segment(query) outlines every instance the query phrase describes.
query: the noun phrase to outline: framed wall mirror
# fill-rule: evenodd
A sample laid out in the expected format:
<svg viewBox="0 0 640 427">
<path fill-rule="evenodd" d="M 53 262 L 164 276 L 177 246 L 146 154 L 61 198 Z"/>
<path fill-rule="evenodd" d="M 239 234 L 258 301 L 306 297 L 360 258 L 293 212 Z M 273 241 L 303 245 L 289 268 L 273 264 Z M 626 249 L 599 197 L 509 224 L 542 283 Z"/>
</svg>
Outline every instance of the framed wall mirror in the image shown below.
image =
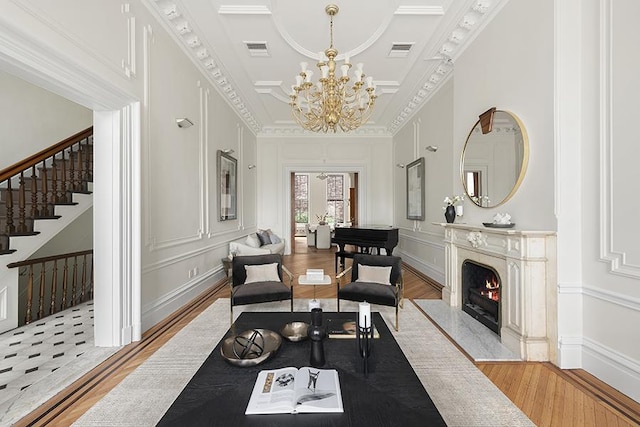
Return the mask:
<svg viewBox="0 0 640 427">
<path fill-rule="evenodd" d="M 529 151 L 529 145 L 527 133 L 521 121 L 513 113 L 493 108 L 482 114 L 481 119 L 476 122 L 469 133 L 462 153 L 461 164 L 461 179 L 468 198 L 478 206 L 489 208 L 498 206 L 510 199 L 517 190 L 524 177 L 528 163 Z"/>
<path fill-rule="evenodd" d="M 217 192 L 219 219 L 221 221 L 237 219 L 237 160 L 230 155 L 218 149 L 217 154 L 217 162 L 218 192 Z"/>
</svg>

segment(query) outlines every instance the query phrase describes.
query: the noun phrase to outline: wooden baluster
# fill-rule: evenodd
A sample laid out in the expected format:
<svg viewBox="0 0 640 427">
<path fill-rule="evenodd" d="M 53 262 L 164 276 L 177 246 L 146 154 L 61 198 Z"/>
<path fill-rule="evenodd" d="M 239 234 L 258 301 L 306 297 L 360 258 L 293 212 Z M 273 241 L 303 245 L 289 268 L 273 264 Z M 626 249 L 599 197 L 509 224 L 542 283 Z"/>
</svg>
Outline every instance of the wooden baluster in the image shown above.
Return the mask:
<svg viewBox="0 0 640 427">
<path fill-rule="evenodd" d="M 90 278 L 89 295 L 89 299 L 93 299 L 94 295 L 94 281 L 93 256 L 93 252 L 91 255 L 91 261 Z"/>
<path fill-rule="evenodd" d="M 41 194 L 42 206 L 42 216 L 49 217 L 53 215 L 51 208 L 52 205 L 49 203 L 48 192 L 48 180 L 46 163 L 47 162 L 43 161 L 41 176 L 42 186 Z"/>
<path fill-rule="evenodd" d="M 54 205 L 60 201 L 59 196 L 59 184 L 58 186 L 59 181 L 57 175 L 58 175 L 56 159 L 54 155 L 52 159 L 53 159 L 51 167 L 51 201 Z"/>
<path fill-rule="evenodd" d="M 61 299 L 60 310 L 64 310 L 66 307 L 67 300 L 68 284 L 68 258 L 65 258 L 64 261 L 63 273 L 62 288 L 62 294 Z"/>
<path fill-rule="evenodd" d="M 6 209 L 6 215 L 5 234 L 13 234 L 15 231 L 15 227 L 13 223 L 13 193 L 11 185 L 11 179 L 10 177 L 7 181 L 6 195 L 7 195 L 5 203 Z"/>
<path fill-rule="evenodd" d="M 70 191 L 69 183 L 67 178 L 66 167 L 65 150 L 62 150 L 61 176 L 61 195 L 62 199 L 66 204 L 71 202 L 69 195 Z"/>
<path fill-rule="evenodd" d="M 36 166 L 34 165 L 32 166 L 31 177 L 31 216 L 34 220 L 36 218 L 41 214 L 38 208 L 37 185 Z"/>
<path fill-rule="evenodd" d="M 77 158 L 78 162 L 77 167 L 78 185 L 84 190 L 85 189 L 84 182 L 84 174 L 85 174 L 84 170 L 83 153 L 82 148 L 82 144 L 83 143 L 79 142 L 78 147 Z"/>
<path fill-rule="evenodd" d="M 69 301 L 70 306 L 72 306 L 76 304 L 76 300 L 77 278 L 77 256 L 74 257 L 73 266 L 72 285 L 70 303 Z"/>
<path fill-rule="evenodd" d="M 18 233 L 24 234 L 27 233 L 26 216 L 26 211 L 25 213 L 26 206 L 25 197 L 26 199 L 24 180 L 24 173 L 20 171 L 18 194 L 18 225 L 17 229 Z"/>
<path fill-rule="evenodd" d="M 76 163 L 74 159 L 74 146 L 71 146 L 70 149 L 69 157 L 70 161 L 69 163 L 70 167 L 69 172 L 70 178 L 71 188 L 74 192 L 79 190 L 78 185 L 78 181 L 75 172 L 75 167 Z"/>
<path fill-rule="evenodd" d="M 92 180 L 92 161 L 91 146 L 89 143 L 89 138 L 86 138 L 85 148 L 86 150 L 85 161 L 86 163 L 85 168 L 87 172 L 86 181 L 88 182 Z"/>
<path fill-rule="evenodd" d="M 46 267 L 45 262 L 42 262 L 41 265 L 40 279 L 39 290 L 39 296 L 38 311 L 37 318 L 40 319 L 44 316 L 44 295 L 46 283 Z"/>
<path fill-rule="evenodd" d="M 57 260 L 53 260 L 53 266 L 51 282 L 51 298 L 50 302 L 49 315 L 54 314 L 56 311 L 55 306 L 57 287 L 58 275 L 58 271 Z"/>
<path fill-rule="evenodd" d="M 86 281 L 87 259 L 87 255 L 85 254 L 83 255 L 82 270 L 81 278 L 80 293 L 79 302 L 81 302 L 85 301 L 86 285 Z"/>
<path fill-rule="evenodd" d="M 29 267 L 26 294 L 26 305 L 25 324 L 29 324 L 32 320 L 32 310 L 33 288 L 33 282 L 34 272 L 33 265 L 29 265 Z"/>
</svg>

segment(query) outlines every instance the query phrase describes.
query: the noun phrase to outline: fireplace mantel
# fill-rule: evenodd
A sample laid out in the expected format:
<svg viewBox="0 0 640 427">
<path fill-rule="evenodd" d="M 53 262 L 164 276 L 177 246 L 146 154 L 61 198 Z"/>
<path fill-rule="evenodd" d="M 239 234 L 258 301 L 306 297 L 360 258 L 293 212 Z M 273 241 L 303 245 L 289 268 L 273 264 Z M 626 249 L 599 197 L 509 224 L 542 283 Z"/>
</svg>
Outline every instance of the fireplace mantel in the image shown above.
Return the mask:
<svg viewBox="0 0 640 427">
<path fill-rule="evenodd" d="M 466 260 L 471 260 L 493 267 L 499 274 L 502 280 L 501 299 L 501 339 L 503 344 L 520 356 L 524 360 L 557 362 L 557 327 L 556 240 L 554 231 L 529 231 L 512 228 L 490 228 L 479 225 L 452 223 L 440 223 L 445 229 L 445 239 L 446 284 L 442 291 L 442 299 L 453 307 L 461 307 L 462 291 L 461 277 L 462 263 Z"/>
</svg>

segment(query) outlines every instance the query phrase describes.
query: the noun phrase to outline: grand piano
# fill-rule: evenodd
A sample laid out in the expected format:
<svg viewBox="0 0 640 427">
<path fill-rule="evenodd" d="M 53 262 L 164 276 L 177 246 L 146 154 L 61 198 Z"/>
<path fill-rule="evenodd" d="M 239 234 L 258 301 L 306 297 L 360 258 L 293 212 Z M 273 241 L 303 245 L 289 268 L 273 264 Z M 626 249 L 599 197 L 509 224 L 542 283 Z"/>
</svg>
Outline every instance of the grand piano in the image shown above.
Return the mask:
<svg viewBox="0 0 640 427">
<path fill-rule="evenodd" d="M 336 273 L 339 259 L 341 267 L 344 268 L 344 258 L 352 258 L 355 253 L 371 253 L 374 247 L 379 254 L 381 249 L 385 249 L 386 255 L 391 255 L 395 247 L 398 243 L 398 228 L 394 228 L 390 226 L 379 226 L 374 225 L 370 226 L 342 227 L 335 227 L 334 235 L 332 242 L 338 245 L 339 249 L 336 253 Z M 356 247 L 356 251 L 349 251 L 345 250 L 345 245 L 352 245 Z"/>
</svg>

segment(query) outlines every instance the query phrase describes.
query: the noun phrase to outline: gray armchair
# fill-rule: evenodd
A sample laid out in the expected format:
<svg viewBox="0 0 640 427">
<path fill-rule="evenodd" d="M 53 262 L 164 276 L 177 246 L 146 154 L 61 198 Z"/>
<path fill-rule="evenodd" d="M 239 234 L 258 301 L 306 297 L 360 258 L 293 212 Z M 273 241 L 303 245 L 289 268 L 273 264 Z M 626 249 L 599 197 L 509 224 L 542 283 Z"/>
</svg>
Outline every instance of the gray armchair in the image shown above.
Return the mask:
<svg viewBox="0 0 640 427">
<path fill-rule="evenodd" d="M 230 289 L 231 322 L 233 325 L 233 306 L 242 305 L 275 301 L 290 300 L 291 311 L 293 311 L 293 275 L 282 263 L 282 256 L 278 254 L 264 254 L 266 255 L 237 256 L 232 259 L 231 274 L 229 279 Z M 288 285 L 282 279 L 285 272 Z"/>
<path fill-rule="evenodd" d="M 403 308 L 403 279 L 401 266 L 402 258 L 395 256 L 359 254 L 354 254 L 352 266 L 343 271 L 336 276 L 337 288 L 337 311 L 340 312 L 340 300 L 365 301 L 369 303 L 395 307 L 395 328 L 398 332 L 398 307 Z M 350 271 L 351 277 L 346 276 Z"/>
</svg>

